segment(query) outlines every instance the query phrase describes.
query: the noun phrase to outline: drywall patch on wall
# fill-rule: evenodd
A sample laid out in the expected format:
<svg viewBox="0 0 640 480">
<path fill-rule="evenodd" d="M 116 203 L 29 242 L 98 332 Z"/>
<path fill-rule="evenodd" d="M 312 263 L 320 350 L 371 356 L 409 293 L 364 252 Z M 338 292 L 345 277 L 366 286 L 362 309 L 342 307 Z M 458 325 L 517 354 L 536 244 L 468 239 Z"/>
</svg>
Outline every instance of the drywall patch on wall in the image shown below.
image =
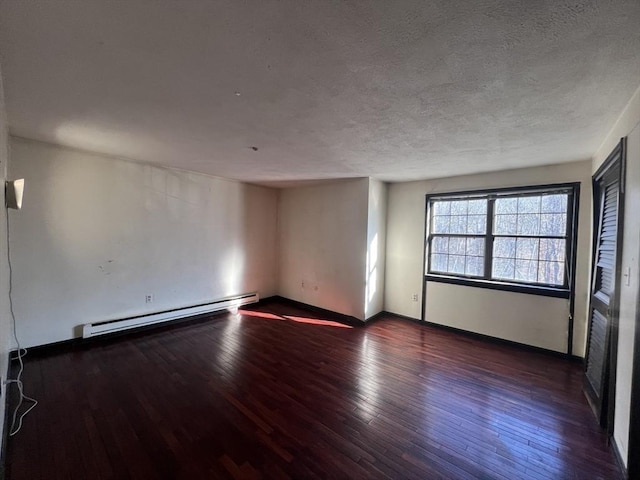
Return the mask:
<svg viewBox="0 0 640 480">
<path fill-rule="evenodd" d="M 280 294 L 284 297 L 358 318 L 364 321 L 366 254 L 369 178 L 333 184 L 291 188 L 281 191 L 279 208 Z"/>
<path fill-rule="evenodd" d="M 441 193 L 488 188 L 508 187 L 567 182 L 581 182 L 576 278 L 576 300 L 573 349 L 575 355 L 583 356 L 586 339 L 587 309 L 590 249 L 591 199 L 591 162 L 585 161 L 566 164 L 504 171 L 491 174 L 472 175 L 435 180 L 390 184 L 389 188 L 385 296 L 385 310 L 414 318 L 421 318 L 421 307 L 423 279 L 425 213 L 425 195 L 429 193 Z M 476 317 L 472 323 L 461 323 L 456 326 L 489 335 L 493 334 L 500 325 L 514 321 L 501 310 L 498 298 L 504 300 L 502 291 L 487 295 L 477 295 Z M 441 317 L 451 320 L 458 311 L 461 292 L 467 292 L 463 286 L 462 289 L 440 288 L 442 295 L 428 294 L 425 315 L 428 320 L 435 323 L 442 323 Z M 560 335 L 566 346 L 568 318 L 563 307 L 553 313 L 553 328 L 543 332 L 532 332 L 528 336 L 507 339 L 533 345 L 559 345 L 553 337 Z M 548 297 L 535 296 L 535 301 L 541 311 L 546 311 L 545 307 L 549 301 Z M 413 295 L 417 291 L 419 295 L 419 302 L 413 301 Z M 514 299 L 520 294 L 512 293 Z"/>
<path fill-rule="evenodd" d="M 12 137 L 12 176 L 25 177 L 27 186 L 23 209 L 10 219 L 12 261 L 14 268 L 14 301 L 18 334 L 25 347 L 78 337 L 81 324 L 189 306 L 240 293 L 258 291 L 262 297 L 275 294 L 277 285 L 276 232 L 277 194 L 275 190 L 193 173 L 153 167 Z M 145 299 L 150 293 L 153 299 L 149 304 Z"/>
</svg>

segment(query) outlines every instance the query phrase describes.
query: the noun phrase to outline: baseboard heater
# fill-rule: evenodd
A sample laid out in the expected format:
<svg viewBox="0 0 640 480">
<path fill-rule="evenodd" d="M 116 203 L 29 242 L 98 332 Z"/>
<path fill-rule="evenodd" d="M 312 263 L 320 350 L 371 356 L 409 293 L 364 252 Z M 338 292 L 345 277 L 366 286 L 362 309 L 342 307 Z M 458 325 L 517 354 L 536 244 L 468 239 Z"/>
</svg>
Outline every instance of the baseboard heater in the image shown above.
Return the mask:
<svg viewBox="0 0 640 480">
<path fill-rule="evenodd" d="M 258 292 L 254 292 L 231 297 L 228 297 L 204 304 L 188 307 L 120 319 L 84 324 L 82 330 L 83 338 L 87 338 L 126 330 L 193 316 L 207 314 L 227 309 L 232 309 L 244 305 L 260 301 Z"/>
</svg>

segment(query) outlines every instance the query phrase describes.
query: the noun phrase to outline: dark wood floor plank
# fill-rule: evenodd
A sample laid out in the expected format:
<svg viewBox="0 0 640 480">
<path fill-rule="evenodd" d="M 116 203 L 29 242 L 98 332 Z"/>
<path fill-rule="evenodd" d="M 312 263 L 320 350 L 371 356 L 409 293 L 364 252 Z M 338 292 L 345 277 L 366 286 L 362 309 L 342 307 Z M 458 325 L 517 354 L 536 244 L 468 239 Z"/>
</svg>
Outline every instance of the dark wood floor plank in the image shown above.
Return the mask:
<svg viewBox="0 0 640 480">
<path fill-rule="evenodd" d="M 615 460 L 582 394 L 581 365 L 558 357 L 489 342 L 387 316 L 364 327 L 347 328 L 313 320 L 334 320 L 286 303 L 274 302 L 204 320 L 27 357 L 24 377 L 25 389 L 39 400 L 39 406 L 26 417 L 22 431 L 7 443 L 7 479 L 116 479 L 305 478 L 510 479 L 621 479 Z"/>
</svg>

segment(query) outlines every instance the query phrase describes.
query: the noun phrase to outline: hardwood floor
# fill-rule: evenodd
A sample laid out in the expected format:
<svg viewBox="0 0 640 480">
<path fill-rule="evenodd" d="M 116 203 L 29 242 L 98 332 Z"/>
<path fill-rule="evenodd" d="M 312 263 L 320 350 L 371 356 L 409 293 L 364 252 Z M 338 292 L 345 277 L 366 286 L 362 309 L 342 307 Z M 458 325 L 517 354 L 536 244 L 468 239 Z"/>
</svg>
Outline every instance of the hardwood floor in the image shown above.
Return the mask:
<svg viewBox="0 0 640 480">
<path fill-rule="evenodd" d="M 363 327 L 349 328 L 298 308 L 275 302 L 229 315 L 75 347 L 51 355 L 31 355 L 25 366 L 25 389 L 41 403 L 26 418 L 21 432 L 8 440 L 7 479 L 128 479 L 277 478 L 538 479 L 616 479 L 622 477 L 582 393 L 580 365 L 563 359 L 455 334 L 388 316 Z"/>
</svg>

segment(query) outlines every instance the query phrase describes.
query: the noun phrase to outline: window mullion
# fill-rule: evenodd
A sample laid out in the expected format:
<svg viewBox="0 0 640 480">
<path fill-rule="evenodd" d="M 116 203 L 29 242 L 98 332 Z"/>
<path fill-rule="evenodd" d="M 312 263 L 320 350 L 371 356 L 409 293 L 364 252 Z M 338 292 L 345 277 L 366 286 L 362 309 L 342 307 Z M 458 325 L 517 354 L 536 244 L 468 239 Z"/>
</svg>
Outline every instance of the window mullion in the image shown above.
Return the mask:
<svg viewBox="0 0 640 480">
<path fill-rule="evenodd" d="M 487 222 L 486 220 L 487 230 L 485 236 L 485 247 L 484 270 L 484 279 L 491 280 L 492 257 L 494 237 L 493 232 L 493 220 L 494 204 L 495 200 L 494 197 L 489 197 L 487 203 Z"/>
<path fill-rule="evenodd" d="M 572 290 L 575 288 L 572 279 L 575 274 L 575 252 L 574 250 L 577 246 L 575 241 L 576 235 L 574 228 L 576 227 L 577 217 L 574 212 L 575 204 L 575 196 L 577 192 L 575 191 L 568 195 L 567 202 L 567 217 L 565 235 L 565 259 L 564 266 L 565 270 L 564 281 L 564 286 Z"/>
</svg>

